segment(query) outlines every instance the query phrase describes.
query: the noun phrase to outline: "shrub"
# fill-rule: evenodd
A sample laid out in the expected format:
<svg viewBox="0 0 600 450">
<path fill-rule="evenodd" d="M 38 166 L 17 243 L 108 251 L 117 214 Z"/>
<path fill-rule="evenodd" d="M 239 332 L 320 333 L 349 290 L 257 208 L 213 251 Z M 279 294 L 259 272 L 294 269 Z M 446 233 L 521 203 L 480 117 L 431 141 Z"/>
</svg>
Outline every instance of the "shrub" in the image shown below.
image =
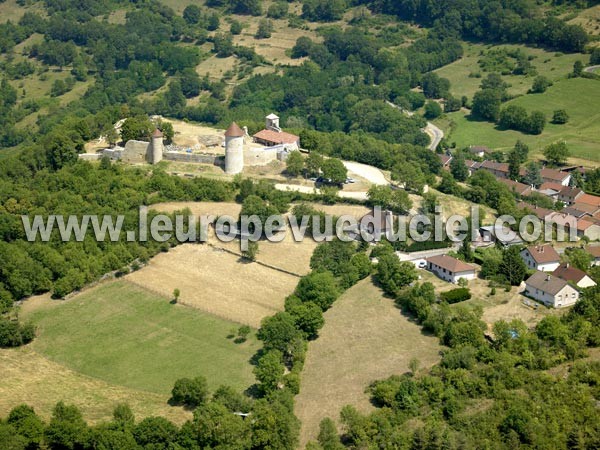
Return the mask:
<svg viewBox="0 0 600 450">
<path fill-rule="evenodd" d="M 569 118 L 569 116 L 567 112 L 563 109 L 560 109 L 553 112 L 553 116 L 552 123 L 555 124 L 564 124 L 568 122 Z"/>
<path fill-rule="evenodd" d="M 467 300 L 471 298 L 471 294 L 469 288 L 460 287 L 462 288 L 457 288 L 440 294 L 440 298 L 444 301 L 450 304 L 461 302 Z"/>
<path fill-rule="evenodd" d="M 183 378 L 177 380 L 172 390 L 172 401 L 177 404 L 184 405 L 190 407 L 196 407 L 205 402 L 208 397 L 208 387 L 205 377 L 200 376 L 193 379 Z"/>
<path fill-rule="evenodd" d="M 35 327 L 31 324 L 21 325 L 18 321 L 0 317 L 0 347 L 17 347 L 31 342 L 35 336 Z"/>
</svg>

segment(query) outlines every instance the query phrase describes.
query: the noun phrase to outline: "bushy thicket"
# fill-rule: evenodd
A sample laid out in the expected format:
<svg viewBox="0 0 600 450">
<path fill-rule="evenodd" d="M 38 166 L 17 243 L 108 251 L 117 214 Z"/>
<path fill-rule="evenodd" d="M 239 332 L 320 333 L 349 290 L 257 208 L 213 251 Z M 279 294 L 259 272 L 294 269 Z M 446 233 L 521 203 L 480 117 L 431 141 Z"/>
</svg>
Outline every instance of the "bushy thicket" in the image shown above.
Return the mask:
<svg viewBox="0 0 600 450">
<path fill-rule="evenodd" d="M 494 324 L 492 340 L 485 339 L 480 310 L 436 302 L 433 286 L 426 283 L 407 290 L 398 297 L 398 302 L 415 316 L 425 329 L 436 334 L 449 349 L 444 350 L 441 362 L 426 372 L 392 376 L 388 379 L 374 382 L 369 389 L 372 400 L 380 409 L 368 415 L 362 415 L 352 407 L 345 407 L 341 413 L 345 433 L 333 441 L 348 448 L 480 448 L 485 447 L 501 449 L 528 448 L 596 448 L 600 443 L 600 418 L 596 412 L 596 405 L 599 399 L 600 362 L 581 360 L 588 346 L 595 347 L 600 343 L 600 289 L 596 288 L 586 291 L 579 302 L 563 317 L 547 316 L 532 330 L 519 320 L 499 321 Z M 570 360 L 570 368 L 553 375 L 545 370 Z"/>
</svg>

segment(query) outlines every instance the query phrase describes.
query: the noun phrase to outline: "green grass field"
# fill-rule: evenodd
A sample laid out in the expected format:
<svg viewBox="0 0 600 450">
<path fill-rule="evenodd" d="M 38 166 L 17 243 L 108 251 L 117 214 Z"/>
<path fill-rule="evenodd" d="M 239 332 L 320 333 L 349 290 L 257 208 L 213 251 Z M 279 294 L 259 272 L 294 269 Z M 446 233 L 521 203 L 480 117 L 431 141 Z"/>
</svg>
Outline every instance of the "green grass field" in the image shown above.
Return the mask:
<svg viewBox="0 0 600 450">
<path fill-rule="evenodd" d="M 237 325 L 187 307 L 170 304 L 168 299 L 155 295 L 124 281 L 119 281 L 98 287 L 66 301 L 49 302 L 24 314 L 38 326 L 38 336 L 31 345 L 35 351 L 75 371 L 121 386 L 163 394 L 170 392 L 175 380 L 181 377 L 205 376 L 213 389 L 222 384 L 228 384 L 241 391 L 254 383 L 250 359 L 260 346 L 253 334 L 244 344 L 236 344 L 227 337 Z"/>
<path fill-rule="evenodd" d="M 460 60 L 434 71 L 440 76 L 450 80 L 452 94 L 458 97 L 465 95 L 471 99 L 473 95 L 479 88 L 482 79 L 486 77 L 489 72 L 483 72 L 478 63 L 484 53 L 491 49 L 503 48 L 511 50 L 520 49 L 533 58 L 531 62 L 539 74 L 545 76 L 553 81 L 565 78 L 571 71 L 576 60 L 580 60 L 586 64 L 589 60 L 589 55 L 552 53 L 541 49 L 537 49 L 520 45 L 503 45 L 499 46 L 464 43 L 464 56 Z M 525 94 L 533 83 L 534 76 L 512 75 L 503 76 L 504 81 L 510 85 L 509 93 L 513 95 Z M 482 78 L 470 77 L 469 74 L 480 73 Z"/>
<path fill-rule="evenodd" d="M 497 149 L 506 150 L 512 148 L 519 138 L 530 146 L 533 154 L 540 154 L 546 145 L 559 140 L 565 140 L 571 150 L 574 162 L 585 162 L 580 160 L 600 162 L 600 109 L 598 105 L 600 98 L 600 81 L 580 78 L 558 81 L 543 94 L 532 94 L 519 97 L 507 103 L 525 107 L 528 111 L 539 110 L 545 113 L 550 120 L 555 109 L 565 109 L 570 117 L 570 122 L 562 126 L 548 123 L 543 133 L 537 137 L 510 130 L 499 131 L 494 124 L 486 122 L 471 121 L 463 111 L 448 114 L 447 118 L 451 121 L 440 122 L 447 130 L 451 129 L 448 139 L 461 147 L 472 145 L 484 145 Z"/>
</svg>

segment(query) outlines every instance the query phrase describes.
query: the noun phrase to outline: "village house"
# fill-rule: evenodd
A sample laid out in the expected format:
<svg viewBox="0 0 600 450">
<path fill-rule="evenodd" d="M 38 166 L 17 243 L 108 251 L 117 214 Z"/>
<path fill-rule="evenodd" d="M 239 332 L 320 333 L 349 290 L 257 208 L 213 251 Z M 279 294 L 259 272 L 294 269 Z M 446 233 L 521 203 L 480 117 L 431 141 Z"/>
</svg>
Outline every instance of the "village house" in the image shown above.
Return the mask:
<svg viewBox="0 0 600 450">
<path fill-rule="evenodd" d="M 600 265 L 600 246 L 588 246 L 586 249 L 588 253 L 592 256 L 592 265 L 596 266 Z"/>
<path fill-rule="evenodd" d="M 509 165 L 506 163 L 500 163 L 493 161 L 486 160 L 482 162 L 479 168 L 487 171 L 491 173 L 498 179 L 507 179 L 509 174 Z"/>
<path fill-rule="evenodd" d="M 561 213 L 570 215 L 575 217 L 578 219 L 580 219 L 586 216 L 589 216 L 589 214 L 574 207 L 566 207 L 561 210 Z"/>
<path fill-rule="evenodd" d="M 577 199 L 575 203 L 577 205 L 588 205 L 597 209 L 595 210 L 600 210 L 600 197 L 589 194 L 581 194 Z"/>
<path fill-rule="evenodd" d="M 590 218 L 583 218 L 577 221 L 577 236 L 580 238 L 586 237 L 591 241 L 600 240 L 600 223 L 598 219 Z"/>
<path fill-rule="evenodd" d="M 529 269 L 533 269 L 544 272 L 553 272 L 560 264 L 560 257 L 554 248 L 551 245 L 547 244 L 546 245 L 532 246 L 526 248 L 521 251 L 521 256 Z"/>
<path fill-rule="evenodd" d="M 491 225 L 489 226 L 481 226 L 479 229 L 479 239 L 477 244 L 482 245 L 489 244 L 497 242 L 506 247 L 523 244 L 523 240 L 515 233 L 507 227 L 503 227 L 502 225 Z"/>
<path fill-rule="evenodd" d="M 589 216 L 593 216 L 597 215 L 600 211 L 600 207 L 588 204 L 576 202 L 569 206 L 570 207 L 586 214 Z"/>
<path fill-rule="evenodd" d="M 480 158 L 484 158 L 487 155 L 491 154 L 493 151 L 489 148 L 485 146 L 470 146 L 469 151 L 469 152 L 475 156 Z"/>
<path fill-rule="evenodd" d="M 386 236 L 388 232 L 393 232 L 394 224 L 394 214 L 390 211 L 377 208 L 365 215 L 360 219 L 358 233 L 366 233 L 373 236 L 378 240 L 382 237 Z M 351 233 L 354 230 L 350 230 Z"/>
<path fill-rule="evenodd" d="M 521 196 L 526 196 L 530 195 L 533 191 L 531 186 L 518 182 L 508 179 L 499 179 L 498 181 L 507 186 L 512 192 Z"/>
<path fill-rule="evenodd" d="M 524 202 L 519 202 L 517 205 L 518 208 L 536 216 L 539 220 L 544 220 L 548 217 L 555 213 L 554 211 L 546 208 L 540 207 L 536 205 L 532 205 Z"/>
<path fill-rule="evenodd" d="M 465 160 L 465 164 L 469 172 L 469 176 L 472 176 L 474 172 L 480 168 L 481 163 L 476 161 L 470 160 Z"/>
<path fill-rule="evenodd" d="M 543 168 L 540 172 L 540 176 L 544 182 L 553 183 L 558 183 L 564 186 L 568 186 L 571 180 L 571 173 L 555 170 L 556 169 Z"/>
<path fill-rule="evenodd" d="M 589 275 L 588 275 L 583 271 L 577 268 L 572 266 L 568 263 L 563 263 L 553 272 L 552 275 L 568 282 L 570 282 L 580 288 L 584 288 L 596 286 L 596 284 Z"/>
<path fill-rule="evenodd" d="M 446 282 L 457 283 L 462 278 L 466 280 L 472 280 L 476 278 L 476 268 L 473 266 L 448 255 L 442 255 L 438 256 L 434 256 L 426 259 L 427 269 Z"/>
<path fill-rule="evenodd" d="M 443 169 L 449 170 L 450 164 L 453 158 L 453 156 L 452 155 L 444 154 L 443 155 L 439 155 L 439 156 L 442 166 Z"/>
<path fill-rule="evenodd" d="M 562 202 L 562 203 L 566 205 L 570 205 L 576 202 L 578 198 L 584 194 L 583 190 L 575 187 L 567 186 L 561 189 L 559 193 L 558 200 Z"/>
<path fill-rule="evenodd" d="M 543 303 L 548 306 L 558 308 L 571 306 L 577 302 L 579 298 L 579 291 L 573 287 L 566 281 L 555 276 L 538 271 L 525 281 L 526 288 L 524 294 L 534 299 Z"/>
</svg>

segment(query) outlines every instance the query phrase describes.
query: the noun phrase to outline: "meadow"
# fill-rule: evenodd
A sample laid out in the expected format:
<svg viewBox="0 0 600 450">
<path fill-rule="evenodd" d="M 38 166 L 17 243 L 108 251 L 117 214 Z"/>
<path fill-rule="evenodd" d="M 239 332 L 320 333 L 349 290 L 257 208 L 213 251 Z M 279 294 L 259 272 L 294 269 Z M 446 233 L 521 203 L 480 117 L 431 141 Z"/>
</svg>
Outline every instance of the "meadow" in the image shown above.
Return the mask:
<svg viewBox="0 0 600 450">
<path fill-rule="evenodd" d="M 371 382 L 409 371 L 409 362 L 416 357 L 423 368 L 430 367 L 439 360 L 440 347 L 437 338 L 422 334 L 421 328 L 400 312 L 392 299 L 384 297 L 382 291 L 374 285 L 371 279 L 365 279 L 344 293 L 325 314 L 325 324 L 318 339 L 309 343 L 306 362 L 301 377 L 301 390 L 296 399 L 295 415 L 302 421 L 301 438 L 301 449 L 309 440 L 317 438 L 320 420 L 328 416 L 339 422 L 339 413 L 342 407 L 349 404 L 364 412 L 373 410 L 368 395 L 364 391 Z"/>
<path fill-rule="evenodd" d="M 164 297 L 170 296 L 176 287 L 181 293 L 181 303 L 229 321 L 252 326 L 258 328 L 262 319 L 284 309 L 284 299 L 292 293 L 298 281 L 298 277 L 272 269 L 256 263 L 246 263 L 237 255 L 208 245 L 186 244 L 154 257 L 146 267 L 127 276 L 127 280 L 139 286 L 150 290 Z M 289 252 L 286 257 L 293 258 L 293 253 Z M 212 238 L 217 247 L 221 244 Z M 239 242 L 236 249 L 239 253 Z"/>
<path fill-rule="evenodd" d="M 38 327 L 38 335 L 30 347 L 36 352 L 54 362 L 87 376 L 127 388 L 164 395 L 169 393 L 176 379 L 204 375 L 212 389 L 226 383 L 241 391 L 254 383 L 250 359 L 260 346 L 253 333 L 244 344 L 236 344 L 227 336 L 236 328 L 236 324 L 185 306 L 170 304 L 170 298 L 159 296 L 125 281 L 118 281 L 100 285 L 65 301 L 47 301 L 33 309 L 24 311 L 23 315 Z"/>
<path fill-rule="evenodd" d="M 553 53 L 541 49 L 517 45 L 508 44 L 499 46 L 488 44 L 464 43 L 464 56 L 459 60 L 434 71 L 441 77 L 447 78 L 451 83 L 451 93 L 458 97 L 467 96 L 470 100 L 474 93 L 478 90 L 482 80 L 489 73 L 483 71 L 479 64 L 479 60 L 491 49 L 505 49 L 509 51 L 520 50 L 533 59 L 529 62 L 536 68 L 538 74 L 546 77 L 553 81 L 564 79 L 572 71 L 575 61 L 580 60 L 585 64 L 589 59 L 589 55 Z M 503 81 L 509 84 L 508 92 L 512 95 L 525 94 L 532 85 L 534 77 L 521 75 L 502 75 Z M 481 77 L 472 76 L 476 74 Z"/>
<path fill-rule="evenodd" d="M 471 120 L 465 110 L 448 114 L 446 128 L 450 130 L 448 141 L 456 143 L 459 148 L 471 145 L 485 145 L 495 149 L 506 150 L 512 148 L 517 140 L 521 140 L 530 146 L 533 155 L 540 155 L 544 147 L 553 142 L 564 140 L 572 151 L 572 162 L 590 165 L 585 160 L 600 162 L 600 154 L 598 150 L 600 143 L 600 110 L 597 105 L 600 100 L 600 81 L 580 78 L 575 78 L 558 81 L 543 94 L 530 94 L 521 96 L 507 103 L 521 106 L 530 111 L 540 109 L 550 120 L 554 110 L 565 109 L 571 118 L 566 125 L 547 124 L 545 129 L 541 135 L 530 135 L 511 130 L 498 130 L 495 124 Z"/>
</svg>

